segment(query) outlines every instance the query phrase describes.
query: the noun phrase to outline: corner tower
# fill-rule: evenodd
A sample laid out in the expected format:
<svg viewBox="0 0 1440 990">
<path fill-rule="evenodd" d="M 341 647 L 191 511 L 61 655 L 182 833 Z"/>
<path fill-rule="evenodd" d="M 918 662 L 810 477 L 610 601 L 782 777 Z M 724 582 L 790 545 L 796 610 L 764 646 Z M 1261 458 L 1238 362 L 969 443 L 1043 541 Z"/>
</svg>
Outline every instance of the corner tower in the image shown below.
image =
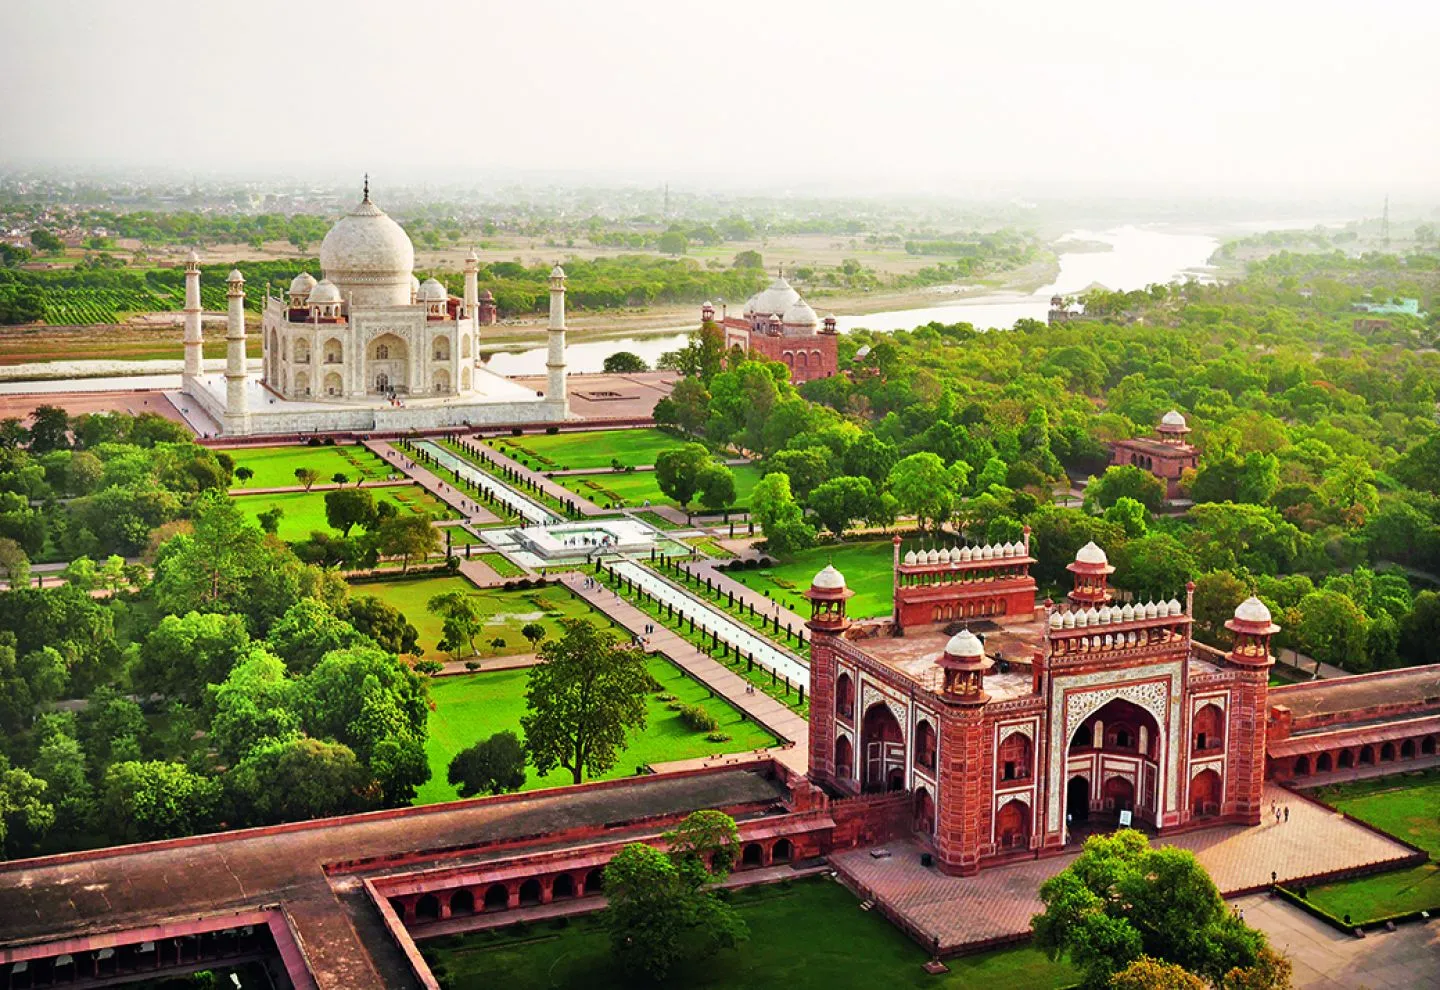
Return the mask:
<svg viewBox="0 0 1440 990">
<path fill-rule="evenodd" d="M 566 342 L 565 306 L 566 274 L 560 265 L 556 264 L 550 273 L 549 282 L 550 303 L 549 308 L 547 373 L 546 400 L 558 414 L 556 418 L 561 419 L 568 417 L 568 396 L 566 378 L 565 350 Z"/>
<path fill-rule="evenodd" d="M 229 275 L 227 293 L 227 352 L 225 378 L 226 384 L 225 429 L 227 433 L 246 433 L 247 414 L 246 335 L 244 307 L 245 302 L 244 277 L 236 268 Z"/>
<path fill-rule="evenodd" d="M 184 361 L 182 377 L 182 392 L 192 393 L 203 370 L 202 306 L 200 288 L 200 258 L 193 249 L 187 259 L 185 269 L 184 344 Z"/>
<path fill-rule="evenodd" d="M 837 717 L 854 718 L 854 687 L 847 678 L 848 696 L 837 696 L 837 679 L 838 661 L 834 644 L 849 626 L 845 604 L 854 593 L 847 588 L 843 574 L 830 563 L 814 577 L 805 597 L 811 602 L 811 618 L 806 624 L 811 631 L 809 750 L 809 772 L 813 781 L 836 784 L 836 759 Z"/>
<path fill-rule="evenodd" d="M 1267 733 L 1269 669 L 1275 663 L 1270 651 L 1270 640 L 1281 628 L 1273 622 L 1269 609 L 1257 597 L 1251 596 L 1239 605 L 1225 626 L 1233 635 L 1232 648 L 1226 655 L 1227 665 L 1236 671 L 1237 681 L 1234 697 L 1234 711 L 1230 712 L 1228 751 L 1230 756 L 1224 801 L 1238 818 L 1250 825 L 1258 824 L 1262 815 Z"/>
</svg>

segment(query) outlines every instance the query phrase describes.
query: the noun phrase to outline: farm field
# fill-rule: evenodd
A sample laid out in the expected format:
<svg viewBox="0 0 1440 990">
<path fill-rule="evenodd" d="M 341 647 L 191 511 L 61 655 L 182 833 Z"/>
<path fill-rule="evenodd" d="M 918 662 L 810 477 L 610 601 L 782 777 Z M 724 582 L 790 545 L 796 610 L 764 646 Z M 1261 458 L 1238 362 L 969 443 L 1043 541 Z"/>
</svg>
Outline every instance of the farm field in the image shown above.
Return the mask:
<svg viewBox="0 0 1440 990">
<path fill-rule="evenodd" d="M 325 493 L 320 491 L 310 492 L 297 491 L 280 493 L 232 496 L 239 507 L 252 519 L 273 507 L 280 507 L 284 512 L 276 534 L 283 540 L 293 542 L 306 539 L 312 531 L 333 532 L 326 519 L 324 497 Z M 377 503 L 387 501 L 394 503 L 402 513 L 425 512 L 437 518 L 452 518 L 455 514 L 453 510 L 417 485 L 378 488 L 371 490 Z"/>
<path fill-rule="evenodd" d="M 845 575 L 847 585 L 855 594 L 846 607 L 851 618 L 868 618 L 889 614 L 893 606 L 893 544 L 888 540 L 820 546 L 797 553 L 794 557 L 773 567 L 753 570 L 726 570 L 728 576 L 802 614 L 808 614 L 808 607 L 802 596 L 819 570 L 831 563 Z"/>
<path fill-rule="evenodd" d="M 876 912 L 862 912 L 855 896 L 839 884 L 823 877 L 737 889 L 728 896 L 750 929 L 749 941 L 700 962 L 686 963 L 684 953 L 669 980 L 690 990 L 743 987 L 753 990 L 829 990 L 836 987 L 920 987 L 953 990 L 968 987 L 1002 987 L 1006 990 L 1054 990 L 1076 984 L 1080 974 L 1066 963 L 1050 962 L 1040 950 L 1023 945 L 946 960 L 949 972 L 932 977 L 922 970 L 927 954 Z M 523 934 L 499 929 L 421 942 L 423 954 L 444 990 L 478 990 L 503 984 L 510 990 L 552 990 L 625 988 L 632 985 L 613 966 L 609 934 L 600 915 L 594 914 L 559 922 L 532 924 Z"/>
<path fill-rule="evenodd" d="M 457 752 L 498 731 L 512 730 L 520 735 L 520 720 L 525 711 L 526 670 L 521 669 L 433 679 L 429 688 L 435 707 L 429 719 L 430 732 L 426 747 L 433 777 L 417 792 L 416 805 L 454 800 L 458 797 L 446 778 L 449 762 Z M 647 727 L 631 736 L 615 767 L 600 780 L 634 775 L 636 766 L 774 746 L 776 739 L 722 699 L 709 697 L 709 691 L 663 657 L 652 657 L 647 664 L 651 674 L 662 684 L 664 693 L 675 695 L 680 702 L 702 705 L 718 719 L 722 731 L 733 737 L 727 742 L 709 742 L 704 732 L 691 731 L 667 705 L 652 694 L 647 702 Z M 559 768 L 540 778 L 531 769 L 523 790 L 571 784 L 570 772 Z"/>
<path fill-rule="evenodd" d="M 653 470 L 623 473 L 611 473 L 595 475 L 559 475 L 550 480 L 604 508 L 616 508 L 642 506 L 647 499 L 652 505 L 666 505 L 678 507 L 677 503 L 665 496 L 660 489 Z M 763 476 L 761 469 L 753 464 L 731 466 L 734 476 L 736 492 L 735 507 L 744 507 L 751 493 Z M 692 503 L 692 508 L 698 510 L 698 503 Z"/>
<path fill-rule="evenodd" d="M 593 613 L 586 604 L 576 599 L 563 587 L 555 585 L 529 590 L 478 589 L 462 576 L 438 576 L 352 584 L 354 594 L 375 596 L 397 607 L 418 630 L 420 645 L 425 657 L 432 659 L 450 659 L 437 648 L 443 632 L 441 620 L 429 611 L 428 602 L 434 596 L 455 591 L 468 591 L 475 597 L 487 617 L 485 631 L 477 640 L 481 657 L 505 656 L 533 652 L 533 647 L 521 632 L 522 627 L 532 621 L 540 622 L 550 636 L 559 635 L 559 618 L 592 618 Z M 496 638 L 503 638 L 506 644 L 498 649 L 488 644 Z"/>
<path fill-rule="evenodd" d="M 345 473 L 352 484 L 359 480 L 378 480 L 388 476 L 392 471 L 383 461 L 361 445 L 352 445 L 312 447 L 300 445 L 247 448 L 235 448 L 225 451 L 234 461 L 236 468 L 249 468 L 254 475 L 245 481 L 233 480 L 231 489 L 295 487 L 299 485 L 294 474 L 297 469 L 308 468 L 317 471 L 321 483 L 330 484 L 335 473 Z"/>
<path fill-rule="evenodd" d="M 1305 898 L 1340 920 L 1348 914 L 1356 924 L 1413 911 L 1440 909 L 1440 817 L 1440 768 L 1421 772 L 1338 784 L 1319 789 L 1314 795 L 1325 803 L 1400 838 L 1426 849 L 1433 858 L 1421 866 L 1309 888 Z"/>
<path fill-rule="evenodd" d="M 498 437 L 485 440 L 485 444 L 510 457 L 544 472 L 569 469 L 610 468 L 613 460 L 619 460 L 623 466 L 651 466 L 660 452 L 684 445 L 688 441 L 659 429 L 627 429 L 576 433 L 528 435 L 520 437 Z"/>
</svg>

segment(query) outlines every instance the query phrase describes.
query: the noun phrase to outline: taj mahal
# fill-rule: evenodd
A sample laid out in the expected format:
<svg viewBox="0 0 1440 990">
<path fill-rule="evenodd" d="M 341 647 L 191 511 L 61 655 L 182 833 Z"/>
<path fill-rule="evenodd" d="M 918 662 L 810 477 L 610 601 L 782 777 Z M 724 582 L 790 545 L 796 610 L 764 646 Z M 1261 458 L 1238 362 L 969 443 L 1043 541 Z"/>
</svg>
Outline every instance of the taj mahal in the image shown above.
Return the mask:
<svg viewBox="0 0 1440 990">
<path fill-rule="evenodd" d="M 237 269 L 228 275 L 226 368 L 223 374 L 203 373 L 199 257 L 192 252 L 186 264 L 182 394 L 200 405 L 226 435 L 240 435 L 348 430 L 391 430 L 559 422 L 568 418 L 565 348 L 565 273 L 558 264 L 551 272 L 546 389 L 542 393 L 484 369 L 478 362 L 480 328 L 494 322 L 494 302 L 478 290 L 478 258 L 472 249 L 464 265 L 464 298 L 452 297 L 436 278 L 420 281 L 414 273 L 414 248 L 403 228 L 370 200 L 368 178 L 361 201 L 329 230 L 320 247 L 321 279 L 302 271 L 280 298 L 267 294 L 262 310 L 262 373 L 257 379 L 247 370 L 244 278 Z"/>
</svg>

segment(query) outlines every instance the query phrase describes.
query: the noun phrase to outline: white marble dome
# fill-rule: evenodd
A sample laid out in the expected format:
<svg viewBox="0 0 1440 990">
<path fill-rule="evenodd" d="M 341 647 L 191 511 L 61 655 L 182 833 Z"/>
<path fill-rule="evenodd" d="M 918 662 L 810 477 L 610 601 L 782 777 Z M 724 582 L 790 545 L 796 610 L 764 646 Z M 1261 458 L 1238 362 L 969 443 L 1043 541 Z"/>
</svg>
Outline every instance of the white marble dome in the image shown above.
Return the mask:
<svg viewBox="0 0 1440 990">
<path fill-rule="evenodd" d="M 1234 619 L 1245 622 L 1270 625 L 1272 621 L 1272 616 L 1267 606 L 1255 596 L 1251 596 L 1237 606 L 1234 612 Z"/>
<path fill-rule="evenodd" d="M 944 652 L 948 655 L 961 658 L 982 658 L 984 654 L 982 642 L 968 629 L 964 629 L 952 636 L 946 645 Z"/>
<path fill-rule="evenodd" d="M 314 284 L 307 296 L 307 304 L 330 304 L 342 302 L 341 293 L 336 285 L 327 279 Z"/>
<path fill-rule="evenodd" d="M 1075 559 L 1077 563 L 1096 565 L 1108 565 L 1108 559 L 1105 553 L 1098 545 L 1091 541 L 1084 545 L 1077 553 Z"/>
<path fill-rule="evenodd" d="M 448 293 L 444 286 L 432 276 L 420 284 L 417 295 L 418 302 L 443 302 L 447 300 Z"/>
<path fill-rule="evenodd" d="M 812 329 L 819 326 L 819 319 L 813 308 L 801 298 L 797 297 L 796 301 L 785 309 L 781 318 L 784 326 L 791 327 Z"/>
<path fill-rule="evenodd" d="M 307 296 L 317 283 L 316 279 L 307 272 L 302 272 L 293 279 L 289 287 L 289 293 L 293 295 Z"/>
<path fill-rule="evenodd" d="M 828 565 L 816 574 L 812 582 L 812 587 L 823 590 L 842 590 L 847 587 L 842 573 L 831 564 Z"/>
<path fill-rule="evenodd" d="M 1161 420 L 1161 425 L 1169 427 L 1186 427 L 1187 423 L 1185 417 L 1177 411 L 1173 409 L 1164 414 Z"/>
<path fill-rule="evenodd" d="M 402 227 L 366 197 L 331 228 L 322 241 L 320 259 L 325 278 L 348 291 L 351 304 L 355 307 L 408 305 L 414 257 L 413 245 Z"/>
<path fill-rule="evenodd" d="M 745 305 L 744 312 L 746 316 L 759 314 L 781 316 L 795 303 L 801 301 L 800 295 L 783 276 L 777 276 L 775 280 L 765 289 L 751 297 Z"/>
</svg>

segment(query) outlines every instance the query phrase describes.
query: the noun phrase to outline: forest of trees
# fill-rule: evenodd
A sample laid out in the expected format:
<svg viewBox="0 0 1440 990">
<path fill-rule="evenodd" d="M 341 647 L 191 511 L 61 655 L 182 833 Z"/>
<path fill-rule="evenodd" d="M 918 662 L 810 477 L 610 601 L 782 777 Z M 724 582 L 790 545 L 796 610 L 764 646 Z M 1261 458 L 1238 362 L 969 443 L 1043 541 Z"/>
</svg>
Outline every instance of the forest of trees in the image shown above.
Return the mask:
<svg viewBox="0 0 1440 990">
<path fill-rule="evenodd" d="M 1281 254 L 1257 266 L 1251 277 L 1230 286 L 1156 286 L 1144 292 L 1095 294 L 1087 310 L 1107 318 L 1054 327 L 1022 320 L 1012 332 L 978 333 L 967 324 L 926 326 L 893 334 L 842 336 L 842 375 L 791 388 L 785 368 L 722 355 L 698 337 L 684 370 L 693 371 L 655 411 L 658 419 L 758 453 L 770 474 L 753 493 L 750 504 L 774 551 L 783 554 L 813 542 L 820 525 L 839 534 L 857 522 L 889 527 L 900 514 L 986 542 L 1014 540 L 1030 525 L 1043 589 L 1061 594 L 1075 550 L 1092 539 L 1108 550 L 1120 588 L 1169 598 L 1195 579 L 1200 638 L 1223 644 L 1222 621 L 1244 596 L 1258 592 L 1284 628 L 1279 644 L 1355 671 L 1440 660 L 1440 431 L 1435 417 L 1440 371 L 1436 322 L 1396 317 L 1390 329 L 1361 336 L 1352 331 L 1351 303 L 1376 290 L 1418 295 L 1431 312 L 1437 299 L 1436 258 L 1349 260 L 1331 267 Z M 1171 407 L 1188 415 L 1202 459 L 1183 484 L 1194 505 L 1182 514 L 1163 514 L 1160 484 L 1136 468 L 1108 468 L 1108 441 L 1149 433 Z M 1093 476 L 1081 508 L 1055 504 L 1055 486 Z"/>
</svg>

